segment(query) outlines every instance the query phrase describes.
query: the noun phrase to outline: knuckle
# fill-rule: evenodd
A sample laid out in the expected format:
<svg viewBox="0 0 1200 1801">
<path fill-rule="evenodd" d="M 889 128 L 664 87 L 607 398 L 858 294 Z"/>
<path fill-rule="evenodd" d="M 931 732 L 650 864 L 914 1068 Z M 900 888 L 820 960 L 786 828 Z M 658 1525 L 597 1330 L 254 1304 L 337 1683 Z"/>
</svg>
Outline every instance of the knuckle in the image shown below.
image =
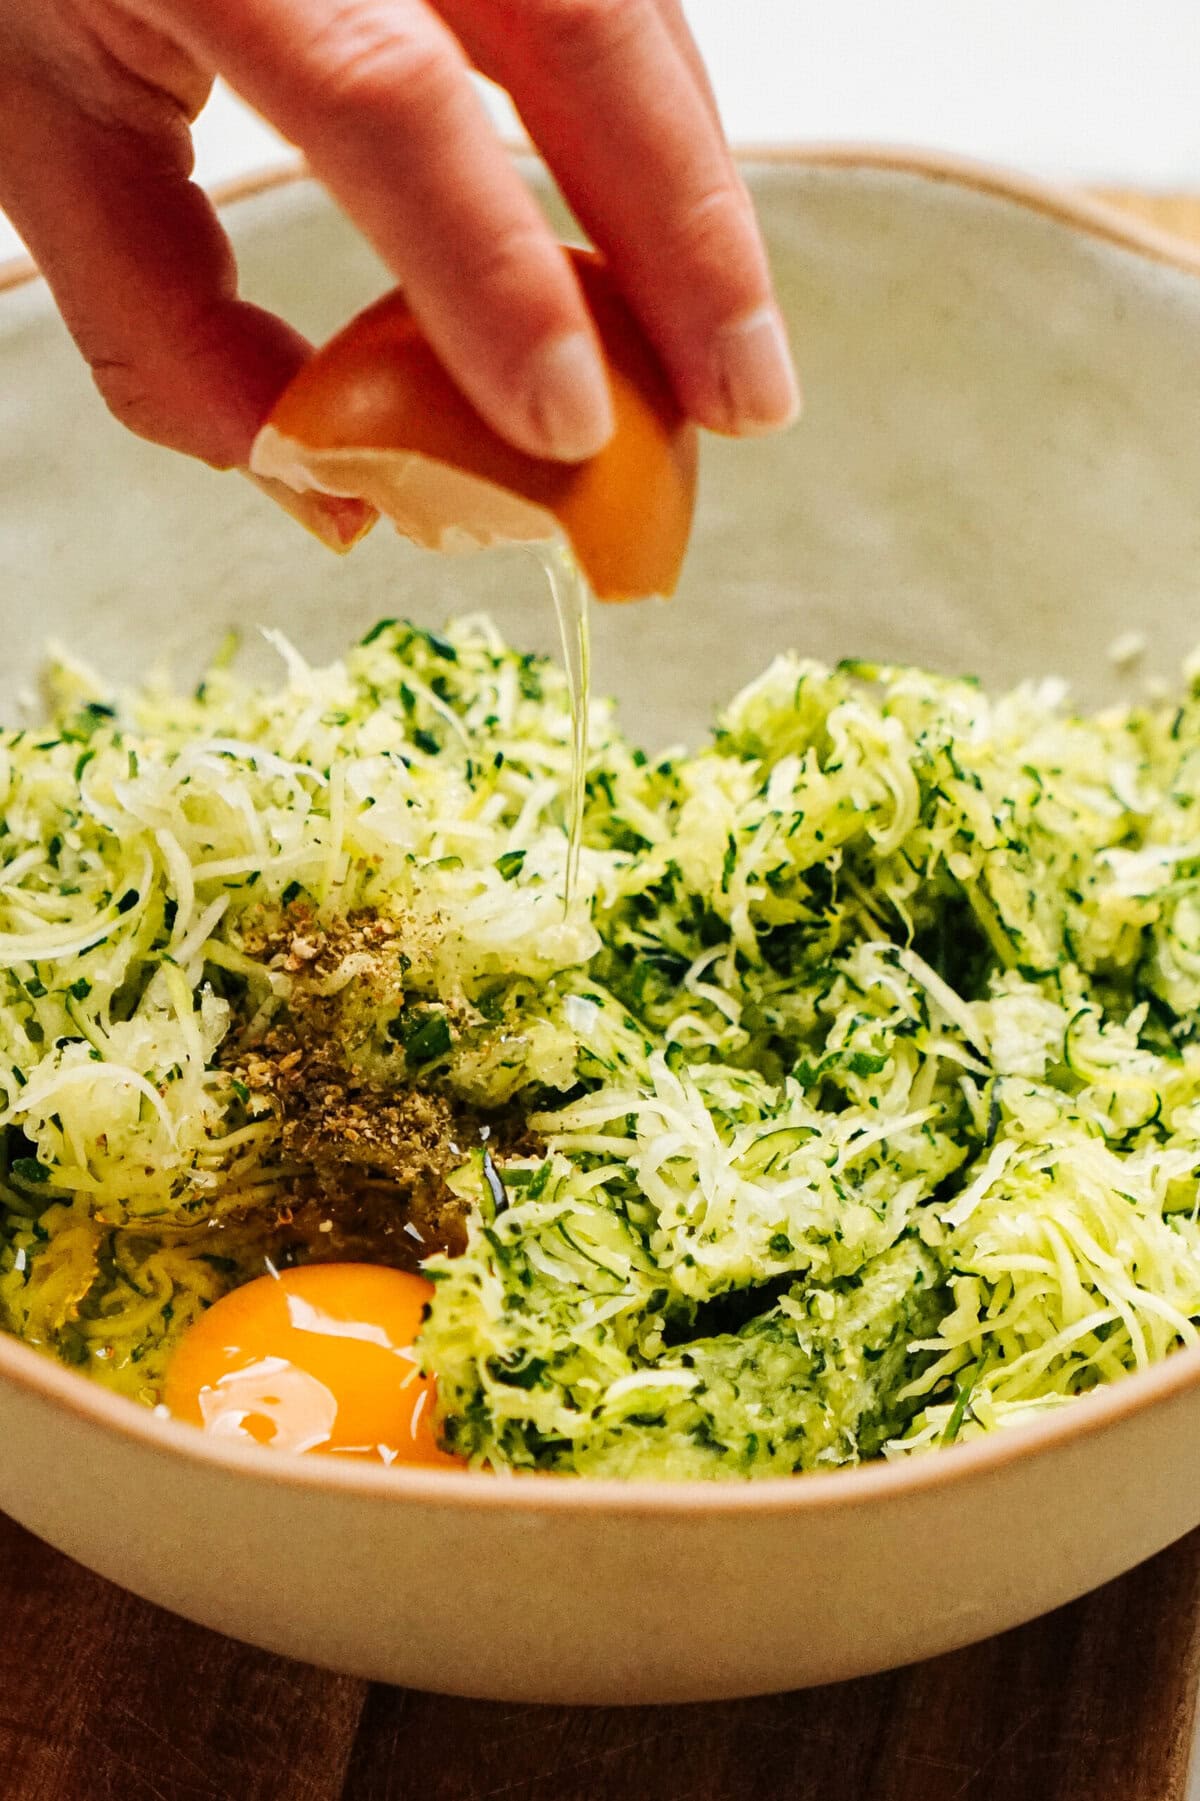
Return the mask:
<svg viewBox="0 0 1200 1801">
<path fill-rule="evenodd" d="M 533 31 L 541 42 L 548 46 L 558 62 L 569 66 L 593 60 L 597 55 L 618 50 L 644 30 L 650 22 L 651 0 L 525 0 L 519 9 L 525 16 L 525 29 Z"/>
<path fill-rule="evenodd" d="M 229 318 L 228 304 L 220 300 L 210 304 L 165 306 L 155 322 L 133 338 L 125 334 L 76 332 L 76 340 L 89 365 L 95 387 L 116 421 L 138 436 L 224 466 L 235 460 L 241 396 L 237 389 L 232 406 L 225 376 L 226 329 Z"/>
<path fill-rule="evenodd" d="M 471 256 L 471 286 L 501 299 L 527 299 L 544 283 L 549 287 L 555 273 L 553 265 L 559 254 L 545 230 L 535 222 L 516 221 L 497 226 L 478 241 Z"/>
<path fill-rule="evenodd" d="M 144 371 L 135 363 L 118 359 L 94 359 L 91 365 L 93 380 L 104 402 L 117 421 L 136 435 L 157 442 L 167 442 L 174 434 L 160 395 L 148 381 Z"/>
<path fill-rule="evenodd" d="M 735 311 L 740 302 L 750 306 L 765 296 L 768 285 L 764 256 L 740 186 L 724 181 L 682 206 L 675 215 L 663 220 L 664 247 L 674 266 L 690 280 L 700 279 L 728 296 Z"/>
<path fill-rule="evenodd" d="M 319 114 L 340 116 L 388 107 L 435 104 L 457 84 L 460 72 L 451 47 L 436 29 L 421 30 L 418 22 L 409 23 L 392 7 L 358 2 L 336 7 L 309 48 L 310 102 Z"/>
<path fill-rule="evenodd" d="M 497 384 L 518 390 L 527 380 L 529 354 L 538 344 L 573 331 L 588 330 L 588 316 L 560 250 L 540 221 L 514 221 L 494 228 L 471 247 L 463 285 L 477 297 L 481 315 L 494 322 L 490 352 Z"/>
</svg>

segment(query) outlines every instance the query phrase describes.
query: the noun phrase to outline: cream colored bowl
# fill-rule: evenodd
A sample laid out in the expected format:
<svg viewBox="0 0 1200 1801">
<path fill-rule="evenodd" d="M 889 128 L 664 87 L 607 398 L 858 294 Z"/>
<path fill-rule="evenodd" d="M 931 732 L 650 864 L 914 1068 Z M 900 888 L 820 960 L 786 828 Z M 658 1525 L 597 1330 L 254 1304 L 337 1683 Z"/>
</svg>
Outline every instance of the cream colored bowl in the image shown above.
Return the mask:
<svg viewBox="0 0 1200 1801">
<path fill-rule="evenodd" d="M 612 1702 L 725 1697 L 842 1678 L 942 1651 L 1022 1621 L 1116 1575 L 1200 1522 L 1200 1352 L 1189 1352 L 1030 1427 L 902 1464 L 753 1485 L 676 1487 L 394 1472 L 218 1445 L 109 1396 L 10 1340 L 0 1341 L 0 1505 L 55 1545 L 140 1594 L 258 1645 L 375 1679 L 500 1699 Z M 597 622 L 599 680 L 622 693 L 631 729 L 651 741 L 699 731 L 710 703 L 790 644 L 827 658 L 855 652 L 978 671 L 992 681 L 1059 670 L 1090 700 L 1119 689 L 1106 646 L 1131 627 L 1148 635 L 1148 655 L 1125 686 L 1171 671 L 1200 634 L 1200 282 L 1188 254 L 1081 204 L 976 171 L 843 153 L 751 168 L 806 374 L 808 413 L 785 441 L 707 446 L 698 532 L 684 588 L 674 606 L 616 610 Z M 0 301 L 0 565 L 4 633 L 0 716 L 12 718 L 53 634 L 115 673 L 131 674 L 164 652 L 195 666 L 231 622 L 283 625 L 311 655 L 332 654 L 382 612 L 427 618 L 484 601 L 517 641 L 552 642 L 548 605 L 530 561 L 513 552 L 448 564 L 405 549 L 383 532 L 339 565 L 234 478 L 217 476 L 125 437 L 105 418 L 38 285 L 15 283 Z M 380 269 L 315 189 L 299 182 L 242 199 L 228 209 L 250 292 L 320 336 L 381 286 Z"/>
</svg>

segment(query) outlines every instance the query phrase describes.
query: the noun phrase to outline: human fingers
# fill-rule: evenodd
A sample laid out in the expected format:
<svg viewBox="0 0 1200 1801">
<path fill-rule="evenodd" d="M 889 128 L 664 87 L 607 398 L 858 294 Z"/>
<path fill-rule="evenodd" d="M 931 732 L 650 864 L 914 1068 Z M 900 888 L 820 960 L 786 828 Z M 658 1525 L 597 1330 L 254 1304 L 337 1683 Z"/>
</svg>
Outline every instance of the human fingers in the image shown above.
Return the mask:
<svg viewBox="0 0 1200 1801">
<path fill-rule="evenodd" d="M 195 53 L 216 68 L 295 143 L 401 280 L 417 318 L 450 372 L 492 426 L 520 447 L 535 454 L 576 461 L 599 450 L 613 430 L 612 406 L 595 332 L 575 277 L 539 209 L 505 156 L 471 82 L 467 59 L 449 29 L 419 0 L 170 0 L 171 19 Z"/>
<path fill-rule="evenodd" d="M 304 341 L 280 321 L 238 299 L 233 254 L 208 200 L 190 181 L 191 149 L 186 119 L 175 101 L 105 63 L 82 64 L 87 93 L 76 99 L 58 65 L 9 40 L 0 59 L 0 199 L 23 235 L 114 413 L 136 432 L 224 467 L 243 463 L 259 423 L 282 386 L 309 353 Z"/>
<path fill-rule="evenodd" d="M 608 258 L 661 355 L 685 407 L 698 421 L 718 430 L 749 435 L 779 428 L 795 417 L 799 397 L 785 329 L 774 298 L 765 251 L 747 196 L 724 143 L 710 93 L 695 74 L 697 55 L 678 11 L 655 0 L 443 0 L 442 11 L 482 70 L 508 88 L 576 213 Z"/>
</svg>

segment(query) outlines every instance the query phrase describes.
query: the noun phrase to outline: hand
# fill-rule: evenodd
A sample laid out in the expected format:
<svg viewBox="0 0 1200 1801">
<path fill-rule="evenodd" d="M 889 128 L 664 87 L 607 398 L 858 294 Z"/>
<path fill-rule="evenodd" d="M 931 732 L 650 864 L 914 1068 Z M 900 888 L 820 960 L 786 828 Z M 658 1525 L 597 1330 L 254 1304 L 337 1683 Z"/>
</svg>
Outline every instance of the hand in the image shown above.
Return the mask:
<svg viewBox="0 0 1200 1801">
<path fill-rule="evenodd" d="M 709 85 L 677 0 L 410 0 L 8 0 L 0 17 L 0 201 L 26 239 L 111 410 L 134 431 L 220 466 L 243 466 L 258 424 L 309 348 L 286 323 L 239 299 L 232 252 L 210 203 L 191 181 L 191 125 L 217 72 L 293 142 L 403 283 L 424 329 L 458 383 L 493 427 L 526 451 L 574 461 L 599 449 L 611 431 L 611 407 L 589 318 L 567 261 L 496 139 L 468 74 L 472 64 L 507 87 L 582 223 L 608 257 L 691 416 L 722 432 L 753 434 L 784 426 L 796 411 L 795 379 L 751 205 L 726 149 Z"/>
</svg>

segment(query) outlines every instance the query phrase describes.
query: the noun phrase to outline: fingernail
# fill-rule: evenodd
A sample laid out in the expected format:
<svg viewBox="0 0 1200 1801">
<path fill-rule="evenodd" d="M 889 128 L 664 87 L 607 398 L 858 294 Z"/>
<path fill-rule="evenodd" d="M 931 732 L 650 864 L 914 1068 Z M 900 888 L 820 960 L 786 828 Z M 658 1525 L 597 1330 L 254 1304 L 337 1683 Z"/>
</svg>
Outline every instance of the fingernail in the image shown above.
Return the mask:
<svg viewBox="0 0 1200 1801">
<path fill-rule="evenodd" d="M 782 319 L 774 306 L 767 304 L 719 332 L 711 354 L 723 418 L 722 429 L 738 435 L 758 435 L 776 431 L 792 423 L 799 414 L 801 403 L 800 389 Z"/>
<path fill-rule="evenodd" d="M 615 417 L 608 382 L 592 339 L 580 331 L 551 340 L 537 351 L 527 372 L 531 422 L 540 455 L 568 462 L 582 461 L 600 452 L 614 433 Z"/>
<path fill-rule="evenodd" d="M 276 480 L 260 476 L 248 470 L 241 470 L 247 479 L 329 548 L 341 553 L 349 550 L 370 530 L 377 517 L 375 509 L 361 500 L 324 494 L 314 490 L 299 492 Z"/>
</svg>

